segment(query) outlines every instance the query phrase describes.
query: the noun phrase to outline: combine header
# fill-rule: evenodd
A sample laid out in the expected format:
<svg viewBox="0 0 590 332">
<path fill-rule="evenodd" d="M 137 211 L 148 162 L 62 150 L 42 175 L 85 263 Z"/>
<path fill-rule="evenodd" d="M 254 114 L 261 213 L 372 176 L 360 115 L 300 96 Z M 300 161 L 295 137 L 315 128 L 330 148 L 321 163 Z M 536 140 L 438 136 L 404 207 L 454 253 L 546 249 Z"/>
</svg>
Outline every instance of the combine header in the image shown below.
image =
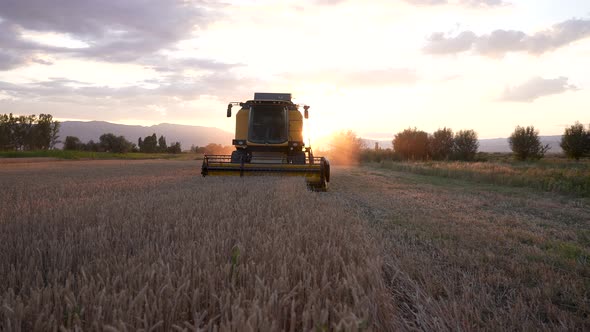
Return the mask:
<svg viewBox="0 0 590 332">
<path fill-rule="evenodd" d="M 303 140 L 303 118 L 307 119 L 309 106 L 303 105 L 304 111 L 302 115 L 297 104 L 291 102 L 291 94 L 277 93 L 255 93 L 254 99 L 244 102 L 233 102 L 228 105 L 227 117 L 232 117 L 232 106 L 241 106 L 236 115 L 236 127 L 235 138 L 232 143 L 237 149 L 230 155 L 204 155 L 201 175 L 206 176 L 254 176 L 267 175 L 304 177 L 309 188 L 313 190 L 326 191 L 330 177 L 330 165 L 327 159 L 323 157 L 314 157 L 311 147 L 306 147 Z"/>
</svg>

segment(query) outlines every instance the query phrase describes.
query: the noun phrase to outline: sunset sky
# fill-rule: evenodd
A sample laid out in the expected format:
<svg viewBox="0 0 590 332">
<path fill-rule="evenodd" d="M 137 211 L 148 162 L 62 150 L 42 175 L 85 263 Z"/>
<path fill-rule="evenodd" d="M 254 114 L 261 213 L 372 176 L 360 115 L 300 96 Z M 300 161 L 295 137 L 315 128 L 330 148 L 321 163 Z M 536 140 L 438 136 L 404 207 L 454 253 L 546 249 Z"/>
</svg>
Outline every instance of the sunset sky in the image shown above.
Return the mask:
<svg viewBox="0 0 590 332">
<path fill-rule="evenodd" d="M 119 123 L 144 125 L 171 123 L 212 126 L 233 132 L 234 120 L 225 118 L 226 103 L 250 99 L 254 92 L 291 92 L 299 103 L 311 105 L 310 125 L 312 136 L 318 137 L 338 129 L 352 129 L 364 138 L 389 139 L 398 131 L 413 126 L 429 132 L 445 126 L 455 129 L 475 129 L 481 138 L 507 137 L 516 125 L 534 125 L 545 135 L 561 134 L 565 126 L 576 122 L 590 123 L 590 0 L 419 0 L 211 1 L 115 0 L 91 1 L 67 0 L 1 0 L 0 8 L 0 113 L 34 114 L 49 113 L 62 120 L 101 120 Z"/>
</svg>

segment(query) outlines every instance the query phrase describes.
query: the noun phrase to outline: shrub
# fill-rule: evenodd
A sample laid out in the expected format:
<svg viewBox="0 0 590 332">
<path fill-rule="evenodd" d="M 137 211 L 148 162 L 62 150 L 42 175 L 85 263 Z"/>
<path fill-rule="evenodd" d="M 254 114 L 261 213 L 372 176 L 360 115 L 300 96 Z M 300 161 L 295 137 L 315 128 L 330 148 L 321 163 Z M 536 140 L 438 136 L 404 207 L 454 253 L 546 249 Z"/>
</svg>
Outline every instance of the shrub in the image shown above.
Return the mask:
<svg viewBox="0 0 590 332">
<path fill-rule="evenodd" d="M 539 132 L 533 126 L 523 127 L 517 126 L 514 131 L 508 139 L 510 147 L 513 152 L 516 159 L 521 160 L 525 160 L 529 159 L 536 160 L 543 158 L 545 154 L 549 149 L 549 145 L 542 146 L 539 136 Z"/>
<path fill-rule="evenodd" d="M 566 155 L 570 158 L 578 160 L 586 154 L 590 153 L 590 125 L 588 130 L 585 130 L 584 126 L 578 122 L 568 128 L 566 128 L 564 134 L 561 139 L 560 145 Z"/>
<path fill-rule="evenodd" d="M 378 163 L 384 161 L 399 161 L 401 160 L 400 156 L 391 149 L 362 149 L 360 156 L 360 160 L 363 162 L 374 162 Z"/>
<path fill-rule="evenodd" d="M 396 134 L 392 142 L 393 143 L 394 151 L 400 154 L 405 159 L 410 159 L 414 160 L 421 159 L 426 159 L 428 155 L 428 134 L 415 128 L 409 128 L 397 134 Z"/>
</svg>

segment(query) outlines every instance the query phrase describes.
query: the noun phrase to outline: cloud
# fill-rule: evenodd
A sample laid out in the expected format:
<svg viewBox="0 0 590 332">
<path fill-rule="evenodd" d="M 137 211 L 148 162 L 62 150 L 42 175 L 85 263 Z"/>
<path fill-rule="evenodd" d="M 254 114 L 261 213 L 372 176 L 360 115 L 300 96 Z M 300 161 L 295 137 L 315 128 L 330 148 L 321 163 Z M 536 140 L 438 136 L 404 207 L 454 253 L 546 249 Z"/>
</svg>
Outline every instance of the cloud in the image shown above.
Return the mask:
<svg viewBox="0 0 590 332">
<path fill-rule="evenodd" d="M 132 86 L 120 87 L 101 86 L 61 77 L 51 78 L 49 80 L 24 84 L 16 84 L 0 81 L 0 91 L 18 100 L 31 99 L 42 101 L 60 96 L 63 100 L 70 99 L 75 103 L 82 98 L 125 100 L 148 96 L 152 97 L 173 98 L 177 100 L 192 100 L 204 95 L 214 95 L 220 97 L 228 96 L 242 90 L 246 91 L 258 81 L 241 77 L 225 72 L 214 72 L 196 77 L 179 75 L 175 73 L 164 75 L 159 78 L 140 82 Z"/>
<path fill-rule="evenodd" d="M 413 5 L 424 6 L 441 5 L 446 4 L 449 2 L 446 0 L 404 0 L 405 2 Z"/>
<path fill-rule="evenodd" d="M 546 30 L 529 35 L 521 31 L 511 30 L 496 30 L 486 35 L 477 36 L 476 34 L 470 31 L 466 31 L 459 33 L 456 37 L 446 36 L 442 33 L 434 33 L 428 38 L 426 46 L 423 48 L 423 52 L 429 54 L 455 54 L 471 50 L 477 54 L 493 57 L 500 57 L 509 52 L 526 52 L 530 54 L 538 55 L 555 50 L 568 45 L 576 41 L 590 37 L 590 20 L 576 19 L 572 19 L 559 23 Z"/>
<path fill-rule="evenodd" d="M 33 58 L 31 61 L 35 63 L 46 65 L 52 65 L 55 64 L 51 61 L 46 60 L 39 58 Z"/>
<path fill-rule="evenodd" d="M 539 77 L 534 77 L 520 85 L 512 87 L 507 87 L 500 99 L 501 101 L 524 102 L 532 102 L 541 97 L 550 95 L 559 94 L 569 91 L 574 91 L 579 89 L 575 86 L 568 83 L 569 79 L 566 77 L 560 77 L 553 79 L 546 79 Z"/>
<path fill-rule="evenodd" d="M 28 58 L 22 55 L 15 52 L 7 51 L 0 49 L 0 70 L 9 70 L 20 66 L 28 62 Z"/>
<path fill-rule="evenodd" d="M 475 7 L 484 7 L 503 6 L 509 4 L 501 0 L 462 0 L 458 2 L 461 3 L 459 4 Z"/>
<path fill-rule="evenodd" d="M 403 68 L 391 68 L 387 69 L 383 69 L 360 71 L 349 73 L 342 76 L 342 81 L 351 85 L 370 86 L 404 85 L 413 84 L 417 81 L 417 75 L 414 69 Z"/>
<path fill-rule="evenodd" d="M 502 0 L 461 0 L 454 2 L 446 0 L 403 0 L 407 3 L 419 6 L 429 6 L 444 5 L 453 3 L 464 6 L 471 7 L 486 7 L 503 6 L 508 4 Z"/>
<path fill-rule="evenodd" d="M 326 70 L 322 70 L 304 73 L 286 73 L 281 76 L 290 80 L 304 80 L 308 82 L 317 82 L 334 84 L 343 86 L 354 87 L 394 86 L 414 84 L 418 78 L 415 70 L 407 68 L 387 68 L 385 69 L 378 69 L 359 71 L 347 71 L 331 69 Z"/>
<path fill-rule="evenodd" d="M 64 53 L 74 56 L 103 59 L 109 61 L 132 61 L 166 48 L 170 48 L 178 41 L 192 37 L 197 28 L 202 29 L 216 17 L 217 13 L 201 1 L 161 0 L 114 0 L 94 1 L 62 0 L 58 2 L 39 0 L 2 0 L 0 4 L 1 31 L 0 38 L 3 48 L 15 51 L 26 50 L 27 56 L 32 52 L 55 53 Z M 60 48 L 24 41 L 22 37 L 23 30 L 58 33 L 65 34 L 74 40 L 82 41 L 90 46 L 81 48 Z"/>
<path fill-rule="evenodd" d="M 424 52 L 430 54 L 440 54 L 457 53 L 469 50 L 472 46 L 473 43 L 477 40 L 477 36 L 473 32 L 469 31 L 465 31 L 460 33 L 457 37 L 451 38 L 445 37 L 443 33 L 434 33 L 430 36 L 428 40 L 429 42 L 423 49 Z"/>
<path fill-rule="evenodd" d="M 313 1 L 315 4 L 322 5 L 337 5 L 342 3 L 346 1 L 347 0 L 315 0 Z"/>
<path fill-rule="evenodd" d="M 146 58 L 142 61 L 145 66 L 159 72 L 178 72 L 187 69 L 194 69 L 214 71 L 227 71 L 234 68 L 244 66 L 243 64 L 230 64 L 208 59 L 190 58 L 168 58 L 161 56 L 155 56 Z"/>
</svg>

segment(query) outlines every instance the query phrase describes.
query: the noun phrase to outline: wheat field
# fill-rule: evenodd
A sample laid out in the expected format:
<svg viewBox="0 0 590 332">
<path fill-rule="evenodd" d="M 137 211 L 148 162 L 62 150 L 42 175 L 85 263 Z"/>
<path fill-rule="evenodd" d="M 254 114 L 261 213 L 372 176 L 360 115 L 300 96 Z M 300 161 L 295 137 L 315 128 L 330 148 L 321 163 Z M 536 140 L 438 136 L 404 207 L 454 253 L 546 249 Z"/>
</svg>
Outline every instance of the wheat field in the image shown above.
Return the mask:
<svg viewBox="0 0 590 332">
<path fill-rule="evenodd" d="M 526 188 L 506 187 L 370 167 L 336 167 L 328 193 L 309 192 L 301 179 L 264 177 L 252 178 L 200 178 L 198 161 L 136 161 L 107 160 L 101 161 L 59 161 L 0 164 L 0 331 L 90 330 L 95 331 L 357 331 L 590 330 L 590 201 Z"/>
<path fill-rule="evenodd" d="M 390 315 L 378 246 L 360 220 L 333 198 L 307 191 L 300 179 L 254 178 L 199 178 L 197 162 L 123 161 L 15 164 L 3 166 L 0 217 L 0 330 L 54 330 L 58 328 L 93 330 L 149 330 L 271 331 L 387 329 Z"/>
</svg>

